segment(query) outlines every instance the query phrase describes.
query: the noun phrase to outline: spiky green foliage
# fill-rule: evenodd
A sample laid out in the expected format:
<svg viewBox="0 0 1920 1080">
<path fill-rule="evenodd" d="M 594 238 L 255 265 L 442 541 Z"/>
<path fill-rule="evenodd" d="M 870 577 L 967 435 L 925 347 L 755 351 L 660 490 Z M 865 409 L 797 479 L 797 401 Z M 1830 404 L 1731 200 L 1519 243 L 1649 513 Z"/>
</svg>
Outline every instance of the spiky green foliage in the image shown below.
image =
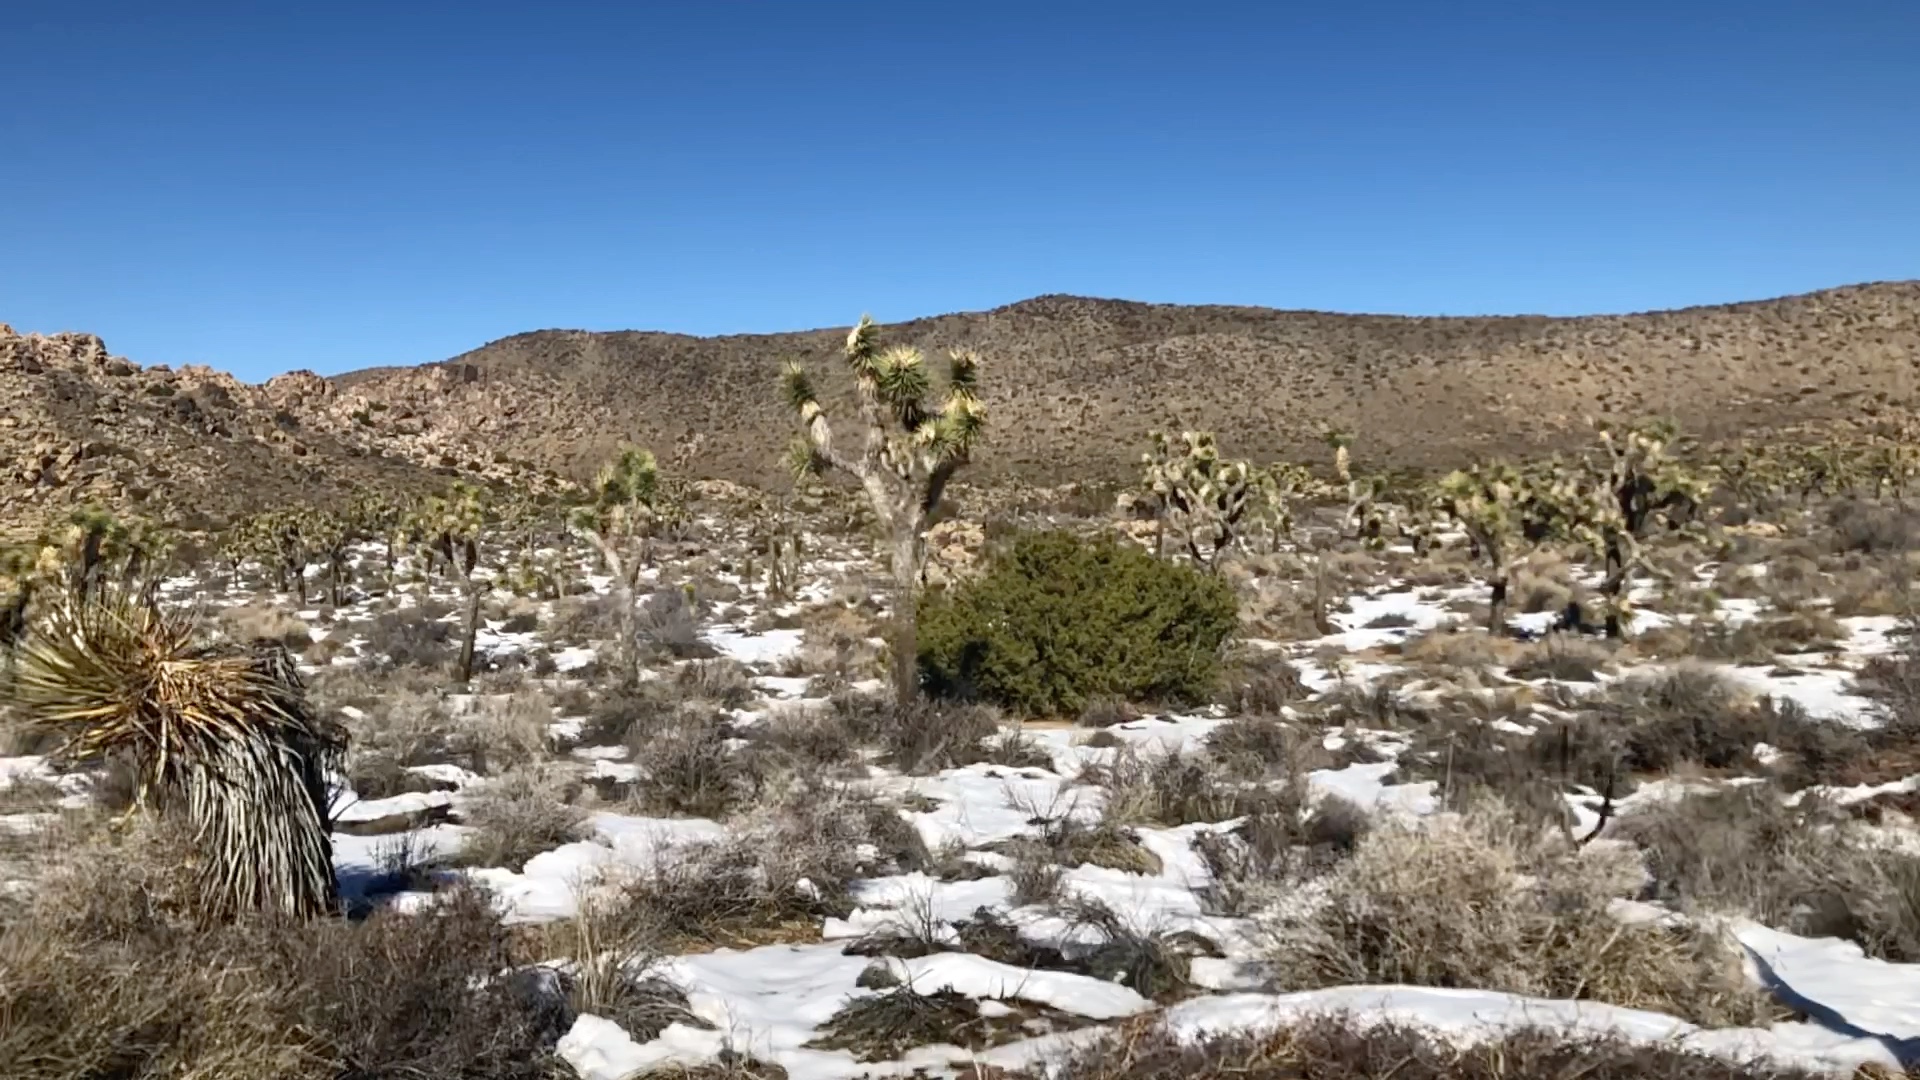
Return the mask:
<svg viewBox="0 0 1920 1080">
<path fill-rule="evenodd" d="M 196 646 L 191 620 L 162 612 L 140 589 L 111 584 L 88 593 L 64 592 L 40 614 L 21 652 L 12 690 L 29 726 L 64 739 L 62 754 L 79 761 L 121 758 L 135 766 L 140 805 L 187 816 L 199 843 L 198 886 L 203 912 L 214 919 L 260 910 L 304 918 L 334 910 L 338 899 L 331 861 L 326 776 L 341 763 L 345 731 L 307 711 L 297 674 L 284 652 L 220 655 Z"/>
<path fill-rule="evenodd" d="M 849 332 L 842 352 L 856 385 L 861 443 L 856 453 L 836 444 L 834 428 L 817 398 L 809 373 L 795 360 L 783 366 L 784 395 L 800 422 L 801 434 L 788 459 L 799 474 L 838 472 L 857 480 L 866 492 L 881 527 L 888 536 L 896 591 L 896 616 L 892 649 L 895 693 L 904 699 L 918 695 L 913 608 L 925 559 L 925 534 L 955 472 L 968 462 L 985 426 L 985 410 L 978 396 L 979 356 L 967 350 L 949 352 L 945 390 L 937 403 L 930 399 L 935 391 L 922 352 L 908 345 L 882 345 L 878 326 L 866 315 Z"/>
<path fill-rule="evenodd" d="M 1199 567 L 1215 572 L 1228 554 L 1263 541 L 1269 548 L 1292 531 L 1291 502 L 1300 492 L 1304 474 L 1256 467 L 1246 461 L 1223 458 L 1212 433 L 1184 431 L 1176 442 L 1157 430 L 1150 434 L 1150 448 L 1143 456 L 1143 492 L 1133 500 L 1157 522 L 1156 547 L 1164 555 L 1169 540 Z"/>
<path fill-rule="evenodd" d="M 1547 530 L 1537 477 L 1506 463 L 1479 464 L 1449 474 L 1436 485 L 1432 506 L 1466 533 L 1472 549 L 1486 565 L 1484 576 L 1490 590 L 1489 633 L 1504 632 L 1508 588 L 1515 568 Z"/>
<path fill-rule="evenodd" d="M 1586 476 L 1563 486 L 1562 505 L 1573 504 L 1567 514 L 1573 534 L 1603 554 L 1608 574 L 1601 588 L 1608 636 L 1619 637 L 1632 614 L 1629 602 L 1631 576 L 1636 569 L 1655 569 L 1644 558 L 1641 542 L 1655 527 L 1677 528 L 1708 498 L 1710 483 L 1669 452 L 1677 433 L 1672 425 L 1658 422 L 1620 429 L 1600 424 L 1597 429 L 1604 457 Z"/>
</svg>

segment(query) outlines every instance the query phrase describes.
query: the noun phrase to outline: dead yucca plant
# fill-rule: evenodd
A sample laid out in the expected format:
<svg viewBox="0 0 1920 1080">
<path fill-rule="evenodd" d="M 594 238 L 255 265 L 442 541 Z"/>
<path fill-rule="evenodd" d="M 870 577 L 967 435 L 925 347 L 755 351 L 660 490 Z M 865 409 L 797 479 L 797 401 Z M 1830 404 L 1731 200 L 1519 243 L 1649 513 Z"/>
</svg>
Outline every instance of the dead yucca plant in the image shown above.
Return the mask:
<svg viewBox="0 0 1920 1080">
<path fill-rule="evenodd" d="M 107 584 L 85 594 L 64 594 L 44 606 L 19 654 L 13 689 L 27 727 L 63 739 L 62 754 L 77 761 L 120 759 L 134 765 L 137 807 L 184 814 L 195 836 L 199 898 L 205 918 L 226 919 L 245 910 L 306 917 L 336 910 L 338 902 L 329 835 L 327 775 L 341 764 L 346 742 L 345 730 L 308 712 L 299 674 L 284 649 L 266 645 L 248 653 L 221 653 L 195 644 L 192 617 L 162 612 L 143 589 Z"/>
</svg>

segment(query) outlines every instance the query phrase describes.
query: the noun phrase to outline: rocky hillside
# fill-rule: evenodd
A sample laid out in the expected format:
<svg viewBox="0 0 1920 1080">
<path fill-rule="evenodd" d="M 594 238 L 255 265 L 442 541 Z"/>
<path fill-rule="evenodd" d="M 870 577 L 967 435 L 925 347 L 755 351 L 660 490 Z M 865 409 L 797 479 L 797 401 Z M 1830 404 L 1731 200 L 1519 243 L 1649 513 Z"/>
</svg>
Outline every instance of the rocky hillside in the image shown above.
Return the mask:
<svg viewBox="0 0 1920 1080">
<path fill-rule="evenodd" d="M 1322 454 L 1318 436 L 1328 424 L 1356 430 L 1362 463 L 1415 467 L 1450 465 L 1490 452 L 1550 448 L 1583 436 L 1586 416 L 1667 414 L 1709 438 L 1857 419 L 1871 410 L 1913 408 L 1920 349 L 1920 281 L 1863 285 L 1759 302 L 1620 316 L 1443 318 L 1349 315 L 1237 307 L 1177 306 L 1048 295 L 990 311 L 919 319 L 891 327 L 891 336 L 937 349 L 966 343 L 985 354 L 984 395 L 992 411 L 992 430 L 973 475 L 1051 483 L 1131 472 L 1149 428 L 1173 424 L 1217 430 L 1230 454 L 1250 456 Z M 711 473 L 747 481 L 772 476 L 792 427 L 775 388 L 778 363 L 786 355 L 807 359 L 835 394 L 850 392 L 833 356 L 845 330 L 705 338 L 656 333 L 551 330 L 511 336 L 440 364 L 354 373 L 336 378 L 320 422 L 337 429 L 362 416 L 374 435 L 454 447 L 456 456 L 499 453 L 574 474 L 589 469 L 621 436 L 660 446 L 697 431 Z"/>
<path fill-rule="evenodd" d="M 1257 458 L 1323 455 L 1319 435 L 1329 424 L 1357 431 L 1361 464 L 1437 468 L 1487 454 L 1557 447 L 1582 436 L 1585 416 L 1668 414 L 1707 437 L 1784 431 L 1854 420 L 1878 411 L 1914 412 L 1920 345 L 1920 281 L 1855 286 L 1761 302 L 1621 316 L 1430 318 L 1162 305 L 1048 295 L 990 311 L 925 318 L 889 327 L 889 336 L 937 350 L 964 344 L 981 350 L 992 427 L 972 477 L 1047 483 L 1131 475 L 1149 428 L 1179 425 L 1217 430 L 1229 453 Z M 299 371 L 253 386 L 204 367 L 139 367 L 86 334 L 24 335 L 0 327 L 0 528 L 36 523 L 89 500 L 199 524 L 283 500 L 328 500 L 368 484 L 417 490 L 459 475 L 530 483 L 586 474 L 624 437 L 663 450 L 700 435 L 701 474 L 745 481 L 772 480 L 793 427 L 776 391 L 779 361 L 793 355 L 812 364 L 831 410 L 852 392 L 835 355 L 845 330 L 708 338 L 641 332 L 538 331 L 506 338 L 439 364 L 361 371 L 328 379 Z"/>
<path fill-rule="evenodd" d="M 201 528 L 261 505 L 301 500 L 328 500 L 368 484 L 421 488 L 436 479 L 427 470 L 310 428 L 300 417 L 302 402 L 331 394 L 325 381 L 303 372 L 254 387 L 208 367 L 143 367 L 110 353 L 99 338 L 88 334 L 23 335 L 0 325 L 0 530 L 31 528 L 82 504 L 96 503 Z"/>
</svg>

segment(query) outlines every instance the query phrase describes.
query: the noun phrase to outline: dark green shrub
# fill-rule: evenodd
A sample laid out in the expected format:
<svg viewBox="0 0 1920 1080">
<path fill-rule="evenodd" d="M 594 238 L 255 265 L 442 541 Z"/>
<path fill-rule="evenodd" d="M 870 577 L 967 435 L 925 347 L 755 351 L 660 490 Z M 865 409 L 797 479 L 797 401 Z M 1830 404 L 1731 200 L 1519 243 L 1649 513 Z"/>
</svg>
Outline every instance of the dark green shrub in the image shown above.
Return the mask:
<svg viewBox="0 0 1920 1080">
<path fill-rule="evenodd" d="M 1237 602 L 1229 585 L 1196 569 L 1158 559 L 1141 549 L 1109 538 L 1087 541 L 1065 532 L 1022 533 L 994 560 L 985 574 L 955 589 L 924 595 L 919 608 L 919 657 L 926 688 L 936 696 L 976 697 L 1031 715 L 1078 715 L 1091 698 L 1110 696 L 1130 701 L 1175 704 L 1201 702 L 1214 690 L 1224 646 L 1237 625 Z"/>
</svg>

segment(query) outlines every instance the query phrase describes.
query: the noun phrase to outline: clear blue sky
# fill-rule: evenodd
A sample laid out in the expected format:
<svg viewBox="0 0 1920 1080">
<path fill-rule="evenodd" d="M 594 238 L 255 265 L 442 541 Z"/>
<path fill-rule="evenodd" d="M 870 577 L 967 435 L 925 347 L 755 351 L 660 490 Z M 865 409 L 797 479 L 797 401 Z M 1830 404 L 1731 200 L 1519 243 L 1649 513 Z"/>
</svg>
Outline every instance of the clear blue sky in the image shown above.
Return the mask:
<svg viewBox="0 0 1920 1080">
<path fill-rule="evenodd" d="M 1854 0 L 1220 3 L 782 2 L 169 4 L 105 2 L 0 5 L 0 319 L 24 330 L 87 329 L 140 363 L 208 362 L 246 376 L 438 360 L 512 332 L 551 327 L 663 329 L 703 334 L 804 328 L 988 307 L 1043 293 L 1404 313 L 1597 312 L 1749 299 L 1865 280 L 1920 277 L 1920 1 Z"/>
</svg>

